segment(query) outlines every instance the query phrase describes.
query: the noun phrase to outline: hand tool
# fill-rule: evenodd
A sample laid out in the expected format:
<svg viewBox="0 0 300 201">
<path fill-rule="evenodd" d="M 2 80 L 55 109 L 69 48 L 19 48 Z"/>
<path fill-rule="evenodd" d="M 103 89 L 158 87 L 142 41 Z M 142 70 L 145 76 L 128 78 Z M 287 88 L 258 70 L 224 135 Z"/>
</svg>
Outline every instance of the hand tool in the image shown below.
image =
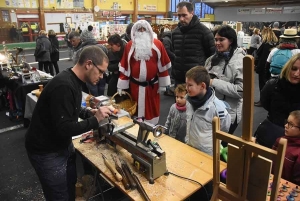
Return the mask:
<svg viewBox="0 0 300 201">
<path fill-rule="evenodd" d="M 113 155 L 111 155 L 115 163 L 115 167 L 116 169 L 122 177 L 122 182 L 124 186 L 125 190 L 129 190 L 130 189 L 130 185 L 127 178 L 125 174 L 121 168 L 118 164 L 118 163 L 116 159 Z"/>
<path fill-rule="evenodd" d="M 82 143 L 90 139 L 93 139 L 94 136 L 88 135 L 86 137 L 80 140 L 80 143 Z"/>
<path fill-rule="evenodd" d="M 137 185 L 137 189 L 142 196 L 146 201 L 150 201 L 150 199 L 147 194 L 143 187 L 138 178 L 135 174 L 132 174 L 133 177 Z"/>
<path fill-rule="evenodd" d="M 132 190 L 136 189 L 137 185 L 134 180 L 132 175 L 131 170 L 128 166 L 128 164 L 123 160 L 121 160 L 121 166 L 124 172 L 127 177 L 131 187 L 131 189 L 134 189 Z"/>
<path fill-rule="evenodd" d="M 104 158 L 104 162 L 105 164 L 114 176 L 115 177 L 117 181 L 121 181 L 123 179 L 122 177 L 118 172 L 113 166 L 112 164 L 108 162 L 107 158 L 105 157 L 103 153 L 101 153 L 102 155 L 103 160 Z"/>
</svg>

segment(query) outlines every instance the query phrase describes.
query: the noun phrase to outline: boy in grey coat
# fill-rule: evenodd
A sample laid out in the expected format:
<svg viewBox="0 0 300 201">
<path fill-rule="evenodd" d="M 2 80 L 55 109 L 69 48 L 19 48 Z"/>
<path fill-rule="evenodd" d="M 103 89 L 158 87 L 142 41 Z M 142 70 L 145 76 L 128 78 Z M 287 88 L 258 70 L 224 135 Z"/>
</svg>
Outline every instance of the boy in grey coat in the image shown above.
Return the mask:
<svg viewBox="0 0 300 201">
<path fill-rule="evenodd" d="M 220 100 L 216 97 L 213 89 L 209 87 L 210 81 L 210 77 L 207 70 L 201 66 L 197 66 L 187 71 L 186 76 L 186 86 L 188 93 L 187 100 L 190 104 L 187 108 L 186 112 L 187 120 L 187 127 L 186 140 L 187 144 L 201 151 L 210 155 L 213 155 L 212 122 L 214 117 L 216 116 L 220 118 L 220 129 L 227 133 L 231 124 L 231 117 L 227 111 L 224 102 Z"/>
</svg>

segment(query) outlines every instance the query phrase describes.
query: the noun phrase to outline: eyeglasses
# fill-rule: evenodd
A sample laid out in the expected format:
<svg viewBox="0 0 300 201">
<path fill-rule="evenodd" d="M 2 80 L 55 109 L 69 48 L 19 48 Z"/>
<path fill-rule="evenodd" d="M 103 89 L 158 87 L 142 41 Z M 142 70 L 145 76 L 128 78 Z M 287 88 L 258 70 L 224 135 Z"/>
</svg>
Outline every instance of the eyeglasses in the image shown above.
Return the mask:
<svg viewBox="0 0 300 201">
<path fill-rule="evenodd" d="M 186 14 L 177 14 L 178 18 L 185 17 L 188 15 Z"/>
<path fill-rule="evenodd" d="M 294 124 L 286 120 L 285 123 L 286 125 L 287 123 L 287 127 L 290 129 L 294 127 L 298 128 L 299 130 L 300 128 L 300 126 L 298 126 L 292 125 Z"/>
<path fill-rule="evenodd" d="M 92 63 L 98 70 L 101 75 L 102 75 L 106 72 L 103 71 L 99 68 L 98 68 L 96 64 L 92 61 Z"/>
</svg>

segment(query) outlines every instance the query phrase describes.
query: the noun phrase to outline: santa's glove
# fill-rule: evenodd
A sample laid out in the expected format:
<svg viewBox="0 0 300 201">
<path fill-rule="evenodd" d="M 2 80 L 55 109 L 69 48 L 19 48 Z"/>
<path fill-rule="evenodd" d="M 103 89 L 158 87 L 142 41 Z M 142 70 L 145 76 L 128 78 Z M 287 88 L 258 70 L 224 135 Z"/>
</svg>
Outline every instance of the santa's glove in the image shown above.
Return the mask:
<svg viewBox="0 0 300 201">
<path fill-rule="evenodd" d="M 118 88 L 117 91 L 120 97 L 121 96 L 123 96 L 121 95 L 126 93 L 121 89 Z"/>
</svg>

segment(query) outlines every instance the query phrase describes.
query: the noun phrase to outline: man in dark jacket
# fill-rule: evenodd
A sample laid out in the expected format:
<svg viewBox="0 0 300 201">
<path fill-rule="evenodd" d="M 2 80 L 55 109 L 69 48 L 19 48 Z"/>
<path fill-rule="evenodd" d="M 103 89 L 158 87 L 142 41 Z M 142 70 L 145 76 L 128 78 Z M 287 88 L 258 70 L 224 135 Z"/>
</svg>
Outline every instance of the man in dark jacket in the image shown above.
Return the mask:
<svg viewBox="0 0 300 201">
<path fill-rule="evenodd" d="M 112 113 L 106 106 L 91 110 L 81 108 L 82 96 L 81 85 L 86 82 L 95 85 L 102 77 L 108 66 L 108 58 L 98 46 L 90 46 L 82 51 L 78 62 L 74 67 L 63 71 L 53 78 L 44 89 L 40 96 L 33 113 L 31 123 L 25 135 L 25 145 L 29 159 L 37 174 L 44 192 L 45 200 L 71 200 L 75 201 L 75 184 L 77 179 L 76 172 L 75 150 L 72 141 L 72 137 L 94 129 L 98 128 L 100 122 L 106 118 Z M 78 122 L 79 117 L 85 120 Z"/>
<path fill-rule="evenodd" d="M 163 33 L 161 33 L 161 35 L 160 39 L 164 46 L 171 61 L 172 66 L 174 65 L 175 56 L 173 47 L 172 42 L 172 35 L 171 31 L 166 31 L 166 29 L 163 29 Z M 174 90 L 172 90 L 170 86 L 167 86 L 166 88 L 166 92 L 165 90 L 164 95 L 169 96 L 174 96 Z M 172 73 L 172 67 L 170 68 L 168 70 L 170 76 Z"/>
<path fill-rule="evenodd" d="M 214 37 L 212 33 L 205 25 L 201 23 L 196 15 L 194 15 L 193 6 L 190 2 L 184 2 L 177 3 L 177 12 L 179 21 L 178 26 L 172 33 L 172 43 L 174 48 L 175 54 L 175 59 L 174 64 L 172 67 L 172 76 L 175 81 L 175 85 L 182 83 L 185 83 L 185 75 L 188 70 L 198 65 L 204 65 L 207 58 L 215 53 L 215 46 Z"/>
</svg>

